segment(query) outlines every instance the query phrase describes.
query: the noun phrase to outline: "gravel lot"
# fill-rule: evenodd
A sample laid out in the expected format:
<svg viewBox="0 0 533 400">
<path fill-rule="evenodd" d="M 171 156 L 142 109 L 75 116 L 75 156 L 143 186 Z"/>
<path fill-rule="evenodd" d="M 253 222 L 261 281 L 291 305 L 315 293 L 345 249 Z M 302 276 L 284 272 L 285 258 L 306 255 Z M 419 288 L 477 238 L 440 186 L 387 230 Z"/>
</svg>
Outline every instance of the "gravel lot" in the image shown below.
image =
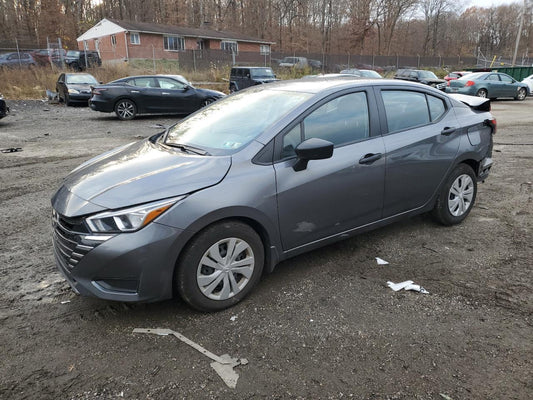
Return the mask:
<svg viewBox="0 0 533 400">
<path fill-rule="evenodd" d="M 96 113 L 84 107 L 68 107 L 35 101 L 9 102 L 13 114 L 0 121 L 0 148 L 19 147 L 24 151 L 0 155 L 0 336 L 0 399 L 187 399 L 210 398 L 237 399 L 255 398 L 296 399 L 533 399 L 533 303 L 532 244 L 533 98 L 523 102 L 495 101 L 492 110 L 498 121 L 493 170 L 487 181 L 479 186 L 477 204 L 463 225 L 447 228 L 435 224 L 428 216 L 421 216 L 335 244 L 282 263 L 260 283 L 251 296 L 233 308 L 212 315 L 194 312 L 178 299 L 156 304 L 123 304 L 76 296 L 55 268 L 51 246 L 50 198 L 68 171 L 93 156 L 117 146 L 152 135 L 160 130 L 155 124 L 170 124 L 176 117 L 145 117 L 123 123 L 110 114 Z M 226 386 L 210 366 L 210 360 L 174 337 L 133 334 L 132 329 L 158 327 L 176 330 L 214 353 L 248 358 L 249 364 L 235 368 L 240 377 L 235 390 Z M 398 282 L 409 279 L 424 286 L 431 294 L 392 291 L 385 286 L 388 280 Z M 375 256 L 390 261 L 390 265 L 376 265 Z"/>
</svg>

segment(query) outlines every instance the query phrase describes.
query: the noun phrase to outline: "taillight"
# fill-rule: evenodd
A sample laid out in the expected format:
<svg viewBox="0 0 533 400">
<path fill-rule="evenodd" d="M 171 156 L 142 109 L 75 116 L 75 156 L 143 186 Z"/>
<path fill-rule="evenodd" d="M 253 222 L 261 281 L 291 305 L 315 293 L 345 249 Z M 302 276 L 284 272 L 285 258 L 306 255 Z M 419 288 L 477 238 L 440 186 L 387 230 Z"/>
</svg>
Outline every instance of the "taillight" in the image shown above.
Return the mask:
<svg viewBox="0 0 533 400">
<path fill-rule="evenodd" d="M 494 118 L 490 120 L 488 119 L 484 121 L 487 126 L 491 127 L 492 131 L 492 134 L 496 134 L 497 128 L 497 122 L 495 118 Z"/>
<path fill-rule="evenodd" d="M 476 82 L 470 80 L 466 82 L 465 87 L 473 86 L 475 83 Z"/>
<path fill-rule="evenodd" d="M 92 90 L 91 94 L 94 95 L 100 95 L 104 92 L 108 90 L 104 88 L 92 88 Z"/>
</svg>

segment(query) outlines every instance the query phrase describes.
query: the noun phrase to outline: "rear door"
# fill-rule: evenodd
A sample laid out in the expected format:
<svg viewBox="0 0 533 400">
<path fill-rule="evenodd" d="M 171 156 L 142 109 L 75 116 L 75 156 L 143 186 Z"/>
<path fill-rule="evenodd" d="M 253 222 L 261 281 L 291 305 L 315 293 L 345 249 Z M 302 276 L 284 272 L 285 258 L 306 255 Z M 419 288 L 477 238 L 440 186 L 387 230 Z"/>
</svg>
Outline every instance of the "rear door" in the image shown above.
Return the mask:
<svg viewBox="0 0 533 400">
<path fill-rule="evenodd" d="M 384 152 L 384 144 L 379 132 L 375 100 L 371 90 L 362 90 L 335 95 L 325 100 L 312 108 L 280 134 L 276 139 L 278 161 L 274 164 L 277 185 L 280 234 L 285 251 L 298 248 L 306 245 L 375 221 L 381 218 L 384 188 L 385 163 L 381 156 Z M 313 160 L 309 162 L 306 169 L 297 172 L 293 169 L 296 159 L 294 149 L 299 143 L 312 137 L 317 137 L 331 142 L 335 145 L 332 157 L 324 160 Z"/>
<path fill-rule="evenodd" d="M 490 73 L 485 79 L 488 91 L 489 98 L 494 98 L 499 97 L 506 96 L 505 85 L 501 81 L 497 73 Z"/>
<path fill-rule="evenodd" d="M 427 92 L 422 88 L 418 89 L 391 87 L 383 87 L 375 90 L 382 119 L 383 136 L 386 155 L 385 190 L 383 212 L 385 218 L 422 207 L 428 203 L 453 164 L 459 147 L 460 140 L 458 122 L 447 98 L 433 92 Z"/>
<path fill-rule="evenodd" d="M 504 96 L 509 97 L 515 97 L 517 94 L 517 89 L 518 89 L 517 85 L 513 79 L 513 78 L 505 74 L 498 74 L 502 83 L 502 88 L 504 91 Z"/>
<path fill-rule="evenodd" d="M 161 112 L 159 106 L 161 102 L 157 80 L 155 78 L 147 76 L 148 77 L 138 77 L 128 80 L 127 82 L 131 87 L 127 86 L 126 89 L 130 96 L 136 103 L 140 113 L 154 113 Z"/>
</svg>

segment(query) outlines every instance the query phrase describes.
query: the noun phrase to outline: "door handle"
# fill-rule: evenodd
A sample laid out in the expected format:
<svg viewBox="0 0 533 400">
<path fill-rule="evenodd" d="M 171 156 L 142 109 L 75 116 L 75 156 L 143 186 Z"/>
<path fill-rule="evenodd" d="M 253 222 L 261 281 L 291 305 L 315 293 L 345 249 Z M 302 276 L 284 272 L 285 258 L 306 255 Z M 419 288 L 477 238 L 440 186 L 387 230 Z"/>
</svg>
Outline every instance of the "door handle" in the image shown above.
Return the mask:
<svg viewBox="0 0 533 400">
<path fill-rule="evenodd" d="M 131 90 L 130 93 L 140 93 L 140 91 L 135 90 Z"/>
<path fill-rule="evenodd" d="M 171 93 L 167 92 L 162 92 L 162 95 L 168 95 Z"/>
<path fill-rule="evenodd" d="M 369 153 L 364 156 L 359 160 L 359 164 L 370 164 L 378 160 L 382 157 L 382 153 Z"/>
<path fill-rule="evenodd" d="M 454 127 L 445 127 L 441 132 L 441 134 L 446 136 L 451 134 L 455 132 L 456 130 L 456 128 Z"/>
</svg>

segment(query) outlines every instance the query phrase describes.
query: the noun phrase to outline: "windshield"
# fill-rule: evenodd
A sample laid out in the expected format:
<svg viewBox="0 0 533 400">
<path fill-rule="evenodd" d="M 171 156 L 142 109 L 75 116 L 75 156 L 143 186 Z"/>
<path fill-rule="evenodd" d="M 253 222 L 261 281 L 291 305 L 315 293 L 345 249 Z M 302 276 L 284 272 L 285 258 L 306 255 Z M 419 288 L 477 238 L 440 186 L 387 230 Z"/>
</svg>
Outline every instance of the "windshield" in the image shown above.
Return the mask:
<svg viewBox="0 0 533 400">
<path fill-rule="evenodd" d="M 77 75 L 68 75 L 66 79 L 66 83 L 71 84 L 98 84 L 98 82 L 92 75 L 88 74 L 79 74 Z"/>
<path fill-rule="evenodd" d="M 67 57 L 78 57 L 80 53 L 79 51 L 69 50 L 67 53 Z"/>
<path fill-rule="evenodd" d="M 240 92 L 221 100 L 170 128 L 165 141 L 167 145 L 187 145 L 204 150 L 214 155 L 225 155 L 233 153 L 253 140 L 267 128 L 276 122 L 283 116 L 312 96 L 308 93 L 256 89 L 255 91 Z"/>
<path fill-rule="evenodd" d="M 421 78 L 427 78 L 434 79 L 438 79 L 436 75 L 433 72 L 429 71 L 419 71 L 419 74 Z"/>
<path fill-rule="evenodd" d="M 258 68 L 256 69 L 251 69 L 251 76 L 253 77 L 260 78 L 258 77 L 269 78 L 274 78 L 274 76 L 273 71 L 269 68 Z"/>
</svg>

